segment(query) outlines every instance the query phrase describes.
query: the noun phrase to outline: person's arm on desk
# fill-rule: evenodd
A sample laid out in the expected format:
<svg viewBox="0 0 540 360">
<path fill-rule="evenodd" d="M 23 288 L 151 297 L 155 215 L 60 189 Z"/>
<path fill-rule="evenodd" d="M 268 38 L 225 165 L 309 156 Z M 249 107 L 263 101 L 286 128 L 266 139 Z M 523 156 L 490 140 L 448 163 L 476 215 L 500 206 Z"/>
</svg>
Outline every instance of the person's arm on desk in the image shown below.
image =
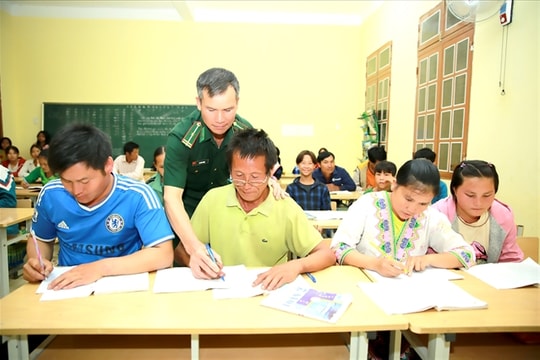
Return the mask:
<svg viewBox="0 0 540 360">
<path fill-rule="evenodd" d="M 105 276 L 110 276 L 122 274 L 134 274 L 169 267 L 172 259 L 172 248 L 171 239 L 152 247 L 144 248 L 132 254 L 120 257 L 108 258 L 89 263 L 79 265 L 69 271 L 64 273 L 52 281 L 48 288 L 55 290 L 68 289 L 94 282 Z"/>
<path fill-rule="evenodd" d="M 263 289 L 268 290 L 273 290 L 293 281 L 299 274 L 318 271 L 334 264 L 336 260 L 327 243 L 321 241 L 306 257 L 288 261 L 289 262 L 274 266 L 269 270 L 263 273 L 259 274 L 253 285 L 256 286 L 260 284 Z"/>
<path fill-rule="evenodd" d="M 174 231 L 180 238 L 180 242 L 174 251 L 175 260 L 180 263 L 189 264 L 194 276 L 198 278 L 208 279 L 222 277 L 220 266 L 216 265 L 208 255 L 205 245 L 199 240 L 194 232 L 188 215 L 183 204 L 182 197 L 184 189 L 171 186 L 164 186 L 164 197 L 165 209 L 170 223 Z M 214 253 L 217 263 L 221 265 L 221 258 L 215 251 Z"/>
</svg>

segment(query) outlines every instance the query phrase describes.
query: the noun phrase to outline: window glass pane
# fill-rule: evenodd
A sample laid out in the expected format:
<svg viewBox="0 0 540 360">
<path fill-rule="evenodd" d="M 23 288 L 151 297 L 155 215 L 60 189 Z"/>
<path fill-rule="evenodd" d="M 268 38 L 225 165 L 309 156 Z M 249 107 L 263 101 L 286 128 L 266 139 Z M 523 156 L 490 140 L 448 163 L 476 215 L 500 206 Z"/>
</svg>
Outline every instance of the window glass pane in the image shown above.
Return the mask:
<svg viewBox="0 0 540 360">
<path fill-rule="evenodd" d="M 381 123 L 380 126 L 380 141 L 382 142 L 386 142 L 387 140 L 387 124 L 385 123 Z"/>
<path fill-rule="evenodd" d="M 452 90 L 453 78 L 448 78 L 450 79 L 446 79 L 443 83 L 443 87 L 442 92 L 443 90 L 442 99 L 442 106 L 444 107 L 448 107 L 452 105 Z"/>
<path fill-rule="evenodd" d="M 427 116 L 427 120 L 426 139 L 430 139 L 430 140 L 434 139 L 435 118 L 435 116 L 434 114 L 430 114 Z"/>
<path fill-rule="evenodd" d="M 424 128 L 425 116 L 419 116 L 418 118 L 417 125 L 418 123 L 417 130 L 417 137 L 416 135 L 417 140 L 423 140 L 424 138 Z"/>
<path fill-rule="evenodd" d="M 420 63 L 419 80 L 419 84 L 424 84 L 427 80 L 427 59 L 423 59 Z"/>
<path fill-rule="evenodd" d="M 368 59 L 367 63 L 366 72 L 368 76 L 372 75 L 376 72 L 377 68 L 376 63 L 377 58 L 375 57 Z"/>
<path fill-rule="evenodd" d="M 451 146 L 451 163 L 450 165 L 452 170 L 460 163 L 462 159 L 461 154 L 462 145 L 461 141 L 456 143 L 452 143 Z"/>
<path fill-rule="evenodd" d="M 440 138 L 443 139 L 448 139 L 450 136 L 450 126 L 451 112 L 449 111 L 445 111 L 441 113 Z"/>
<path fill-rule="evenodd" d="M 438 60 L 438 53 L 436 53 L 429 57 L 429 81 L 433 81 L 433 80 L 437 79 L 437 74 L 438 66 L 437 68 Z"/>
<path fill-rule="evenodd" d="M 448 154 L 449 144 L 447 143 L 439 143 L 438 160 L 438 166 L 440 170 L 445 171 L 450 171 L 449 167 L 448 158 L 449 152 Z"/>
<path fill-rule="evenodd" d="M 388 112 L 387 114 L 388 106 L 388 101 L 386 100 L 384 101 L 379 102 L 378 106 L 379 112 L 379 120 L 387 120 L 388 118 Z"/>
<path fill-rule="evenodd" d="M 463 75 L 456 76 L 456 85 L 455 94 L 454 105 L 464 104 L 465 100 L 466 86 L 466 74 L 461 74 Z"/>
<path fill-rule="evenodd" d="M 446 8 L 446 12 L 445 10 L 446 16 L 446 24 L 445 28 L 446 30 L 458 23 L 461 21 L 456 17 Z"/>
<path fill-rule="evenodd" d="M 368 85 L 367 89 L 366 90 L 366 101 L 370 103 L 373 103 L 375 100 L 375 85 Z"/>
<path fill-rule="evenodd" d="M 444 50 L 444 76 L 446 76 L 453 73 L 454 65 L 454 47 L 452 44 L 452 46 Z"/>
<path fill-rule="evenodd" d="M 426 97 L 426 87 L 419 89 L 418 102 L 418 111 L 420 112 L 424 112 L 426 108 L 425 109 Z"/>
<path fill-rule="evenodd" d="M 433 84 L 428 87 L 428 110 L 433 110 L 435 109 L 436 101 L 436 84 Z"/>
<path fill-rule="evenodd" d="M 456 72 L 467 68 L 468 56 L 469 40 L 468 38 L 458 43 L 457 48 Z"/>
<path fill-rule="evenodd" d="M 436 12 L 431 16 L 424 21 L 421 26 L 421 42 L 422 44 L 434 37 L 438 35 L 440 31 L 440 12 Z"/>
<path fill-rule="evenodd" d="M 380 53 L 379 58 L 379 69 L 380 69 L 390 64 L 390 48 L 386 48 Z"/>
<path fill-rule="evenodd" d="M 385 78 L 379 82 L 379 98 L 386 98 L 388 95 L 388 90 L 389 78 Z"/>
<path fill-rule="evenodd" d="M 464 129 L 464 109 L 463 108 L 454 110 L 453 124 L 452 127 L 452 137 L 455 138 L 461 138 L 463 137 Z"/>
</svg>

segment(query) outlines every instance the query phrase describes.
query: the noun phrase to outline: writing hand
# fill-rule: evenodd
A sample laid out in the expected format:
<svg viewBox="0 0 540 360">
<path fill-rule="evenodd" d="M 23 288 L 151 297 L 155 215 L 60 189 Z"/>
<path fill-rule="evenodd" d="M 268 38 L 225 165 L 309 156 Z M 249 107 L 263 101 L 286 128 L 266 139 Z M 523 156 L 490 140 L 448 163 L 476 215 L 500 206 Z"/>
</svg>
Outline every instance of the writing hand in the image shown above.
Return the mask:
<svg viewBox="0 0 540 360">
<path fill-rule="evenodd" d="M 41 263 L 38 258 L 29 258 L 27 262 L 23 265 L 23 277 L 26 281 L 31 282 L 38 282 L 44 280 L 52 271 L 54 267 L 52 263 L 48 260 L 42 258 L 43 264 L 43 268 Z"/>
<path fill-rule="evenodd" d="M 213 279 L 222 277 L 224 274 L 222 270 L 223 266 L 220 255 L 214 251 L 213 253 L 216 260 L 215 264 L 209 255 L 205 247 L 201 243 L 201 245 L 196 251 L 192 253 L 190 257 L 189 266 L 191 269 L 194 277 L 202 279 Z"/>
<path fill-rule="evenodd" d="M 405 272 L 405 268 L 404 264 L 389 258 L 385 257 L 379 257 L 377 259 L 375 271 L 382 275 L 386 277 L 396 277 Z"/>
</svg>

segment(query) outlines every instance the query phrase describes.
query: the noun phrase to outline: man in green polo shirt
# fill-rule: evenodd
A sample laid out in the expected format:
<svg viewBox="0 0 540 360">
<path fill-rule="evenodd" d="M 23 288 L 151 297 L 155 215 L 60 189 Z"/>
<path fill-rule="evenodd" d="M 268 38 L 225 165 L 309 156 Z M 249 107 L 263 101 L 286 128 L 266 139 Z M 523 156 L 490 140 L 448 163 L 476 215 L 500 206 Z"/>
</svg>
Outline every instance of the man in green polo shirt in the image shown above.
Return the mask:
<svg viewBox="0 0 540 360">
<path fill-rule="evenodd" d="M 292 281 L 301 273 L 318 271 L 335 264 L 335 258 L 328 245 L 324 243 L 320 233 L 309 222 L 301 207 L 291 198 L 276 200 L 272 194 L 268 182 L 272 175 L 272 170 L 277 161 L 277 152 L 274 144 L 264 130 L 246 129 L 235 133 L 228 146 L 226 156 L 233 184 L 212 189 L 204 196 L 192 217 L 193 229 L 203 243 L 211 245 L 212 251 L 221 254 L 221 258 L 215 260 L 220 267 L 244 264 L 249 267 L 272 267 L 259 275 L 252 285 L 261 285 L 263 289 L 272 290 Z M 296 259 L 288 261 L 289 254 L 295 255 Z M 228 275 L 221 271 L 215 277 Z"/>
<path fill-rule="evenodd" d="M 175 248 L 175 262 L 189 264 L 195 276 L 206 277 L 203 273 L 215 275 L 219 270 L 208 256 L 205 248 L 194 233 L 189 219 L 202 197 L 212 188 L 228 184 L 230 175 L 225 157 L 225 149 L 235 131 L 239 129 L 252 128 L 251 124 L 236 114 L 239 98 L 239 83 L 233 72 L 220 68 L 211 68 L 200 75 L 197 81 L 197 110 L 181 121 L 170 132 L 166 145 L 167 153 L 165 160 L 164 187 L 164 204 L 170 222 L 181 243 Z"/>
</svg>

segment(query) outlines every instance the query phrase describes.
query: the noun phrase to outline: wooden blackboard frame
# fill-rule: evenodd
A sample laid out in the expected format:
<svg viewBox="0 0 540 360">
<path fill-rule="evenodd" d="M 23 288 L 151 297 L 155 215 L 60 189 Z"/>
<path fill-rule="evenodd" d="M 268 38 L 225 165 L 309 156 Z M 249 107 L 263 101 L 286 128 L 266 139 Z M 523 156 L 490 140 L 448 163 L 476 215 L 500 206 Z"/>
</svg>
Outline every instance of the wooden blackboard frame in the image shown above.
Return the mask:
<svg viewBox="0 0 540 360">
<path fill-rule="evenodd" d="M 152 104 L 122 104 L 78 103 L 60 103 L 44 102 L 42 110 L 42 117 L 43 129 L 47 131 L 53 136 L 62 127 L 71 123 L 87 123 L 95 125 L 110 136 L 113 147 L 113 158 L 123 153 L 123 145 L 128 141 L 134 141 L 140 145 L 140 154 L 145 160 L 145 168 L 152 167 L 154 150 L 158 147 L 166 144 L 167 135 L 177 123 L 192 112 L 197 109 L 196 105 Z"/>
</svg>

